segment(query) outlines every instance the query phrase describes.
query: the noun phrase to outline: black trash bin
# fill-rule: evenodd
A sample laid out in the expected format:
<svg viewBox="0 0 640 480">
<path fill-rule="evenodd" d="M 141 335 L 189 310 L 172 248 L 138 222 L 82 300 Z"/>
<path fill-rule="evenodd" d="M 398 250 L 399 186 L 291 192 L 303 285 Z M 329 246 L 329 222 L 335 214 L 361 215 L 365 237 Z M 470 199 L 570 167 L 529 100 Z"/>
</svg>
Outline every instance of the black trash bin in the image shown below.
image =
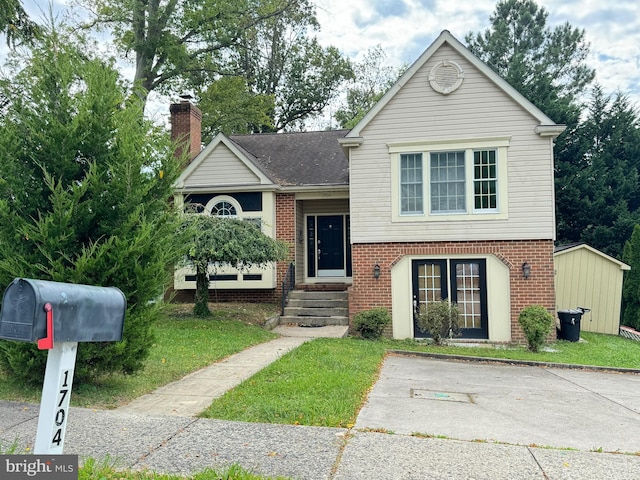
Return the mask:
<svg viewBox="0 0 640 480">
<path fill-rule="evenodd" d="M 580 337 L 580 326 L 581 318 L 584 313 L 589 311 L 589 309 L 583 307 L 579 307 L 575 309 L 563 310 L 558 311 L 558 316 L 560 320 L 560 327 L 558 331 L 558 338 L 573 342 L 579 341 Z"/>
</svg>

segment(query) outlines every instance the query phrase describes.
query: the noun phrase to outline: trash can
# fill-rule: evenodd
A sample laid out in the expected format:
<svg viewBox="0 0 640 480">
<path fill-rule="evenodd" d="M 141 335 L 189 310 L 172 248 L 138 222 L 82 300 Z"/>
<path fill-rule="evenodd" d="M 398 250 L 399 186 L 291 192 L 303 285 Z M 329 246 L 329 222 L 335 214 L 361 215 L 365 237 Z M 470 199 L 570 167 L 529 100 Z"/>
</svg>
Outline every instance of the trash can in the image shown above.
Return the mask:
<svg viewBox="0 0 640 480">
<path fill-rule="evenodd" d="M 586 312 L 590 311 L 588 308 L 580 307 L 575 308 L 577 309 L 561 310 L 557 312 L 560 320 L 560 327 L 558 331 L 558 338 L 561 339 L 573 342 L 579 341 L 580 337 L 580 323 L 582 315 Z"/>
</svg>

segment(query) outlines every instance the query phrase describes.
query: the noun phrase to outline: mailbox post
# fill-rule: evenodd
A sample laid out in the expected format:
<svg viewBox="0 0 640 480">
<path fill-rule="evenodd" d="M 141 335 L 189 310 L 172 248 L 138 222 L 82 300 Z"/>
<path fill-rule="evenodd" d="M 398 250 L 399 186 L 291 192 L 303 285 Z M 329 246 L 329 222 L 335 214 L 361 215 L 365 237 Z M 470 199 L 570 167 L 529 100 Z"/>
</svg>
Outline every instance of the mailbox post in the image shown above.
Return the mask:
<svg viewBox="0 0 640 480">
<path fill-rule="evenodd" d="M 38 454 L 61 454 L 63 450 L 78 342 L 106 342 L 122 340 L 126 303 L 123 293 L 115 287 L 101 287 L 26 279 L 15 279 L 4 292 L 0 317 L 0 339 L 29 342 L 37 342 L 38 348 L 48 352 L 34 452 Z"/>
</svg>

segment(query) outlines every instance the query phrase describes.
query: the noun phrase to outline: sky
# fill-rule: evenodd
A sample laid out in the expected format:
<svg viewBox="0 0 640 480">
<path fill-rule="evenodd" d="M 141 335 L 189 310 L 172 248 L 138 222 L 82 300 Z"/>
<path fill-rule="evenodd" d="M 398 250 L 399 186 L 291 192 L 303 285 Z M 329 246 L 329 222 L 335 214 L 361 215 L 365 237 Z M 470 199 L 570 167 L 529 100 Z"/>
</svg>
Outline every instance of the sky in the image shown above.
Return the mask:
<svg viewBox="0 0 640 480">
<path fill-rule="evenodd" d="M 347 56 L 357 59 L 371 47 L 380 45 L 386 54 L 388 64 L 395 66 L 413 63 L 443 30 L 447 30 L 463 43 L 467 32 L 481 33 L 490 26 L 489 18 L 495 10 L 496 0 L 316 0 L 321 30 L 318 35 L 322 43 L 335 45 Z M 608 94 L 620 90 L 627 93 L 636 106 L 640 107 L 640 0 L 617 0 L 613 1 L 591 0 L 537 0 L 537 4 L 548 12 L 547 26 L 552 29 L 567 22 L 574 28 L 584 29 L 591 52 L 587 63 L 596 70 L 596 79 Z"/>
<path fill-rule="evenodd" d="M 412 64 L 445 28 L 463 43 L 466 33 L 483 31 L 489 27 L 489 18 L 495 9 L 496 0 L 315 0 L 320 29 L 317 35 L 322 45 L 334 45 L 345 55 L 357 61 L 371 48 L 379 45 L 385 51 L 387 64 L 396 67 Z M 636 107 L 640 108 L 640 0 L 618 0 L 607 2 L 600 0 L 537 0 L 537 4 L 548 11 L 547 26 L 552 29 L 567 22 L 573 27 L 583 29 L 591 51 L 587 64 L 596 69 L 596 81 L 602 85 L 606 93 L 622 92 L 627 94 Z M 23 0 L 26 9 L 38 22 L 49 4 L 49 0 Z M 56 12 L 67 7 L 71 0 L 53 0 Z M 132 77 L 132 67 L 122 67 L 126 78 Z M 165 109 L 159 106 L 158 115 L 164 115 Z M 3 44 L 0 50 L 0 58 L 5 48 Z"/>
</svg>

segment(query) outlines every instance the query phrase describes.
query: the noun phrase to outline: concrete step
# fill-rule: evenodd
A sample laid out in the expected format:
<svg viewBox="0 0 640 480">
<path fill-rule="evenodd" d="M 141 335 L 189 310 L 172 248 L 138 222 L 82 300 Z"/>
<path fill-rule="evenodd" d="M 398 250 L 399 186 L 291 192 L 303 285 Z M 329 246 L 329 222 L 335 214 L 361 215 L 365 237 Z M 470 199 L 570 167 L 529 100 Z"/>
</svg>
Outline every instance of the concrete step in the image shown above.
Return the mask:
<svg viewBox="0 0 640 480">
<path fill-rule="evenodd" d="M 290 316 L 287 315 L 280 317 L 279 325 L 294 325 L 317 326 L 340 325 L 349 325 L 349 321 L 348 317 L 332 316 L 333 317 L 321 316 L 307 316 L 303 317 L 297 316 Z"/>
<path fill-rule="evenodd" d="M 289 292 L 289 299 L 327 300 L 348 300 L 348 292 L 342 291 L 311 291 L 293 290 Z"/>
<path fill-rule="evenodd" d="M 326 317 L 339 316 L 337 317 L 348 316 L 348 310 L 347 306 L 338 308 L 336 307 L 309 307 L 311 308 L 303 307 L 296 307 L 286 306 L 284 310 L 285 316 L 295 316 L 306 317 L 311 316 Z"/>
<path fill-rule="evenodd" d="M 336 300 L 330 299 L 318 299 L 296 298 L 289 298 L 287 305 L 290 307 L 305 308 L 347 308 L 348 304 L 347 299 L 340 299 Z"/>
</svg>

